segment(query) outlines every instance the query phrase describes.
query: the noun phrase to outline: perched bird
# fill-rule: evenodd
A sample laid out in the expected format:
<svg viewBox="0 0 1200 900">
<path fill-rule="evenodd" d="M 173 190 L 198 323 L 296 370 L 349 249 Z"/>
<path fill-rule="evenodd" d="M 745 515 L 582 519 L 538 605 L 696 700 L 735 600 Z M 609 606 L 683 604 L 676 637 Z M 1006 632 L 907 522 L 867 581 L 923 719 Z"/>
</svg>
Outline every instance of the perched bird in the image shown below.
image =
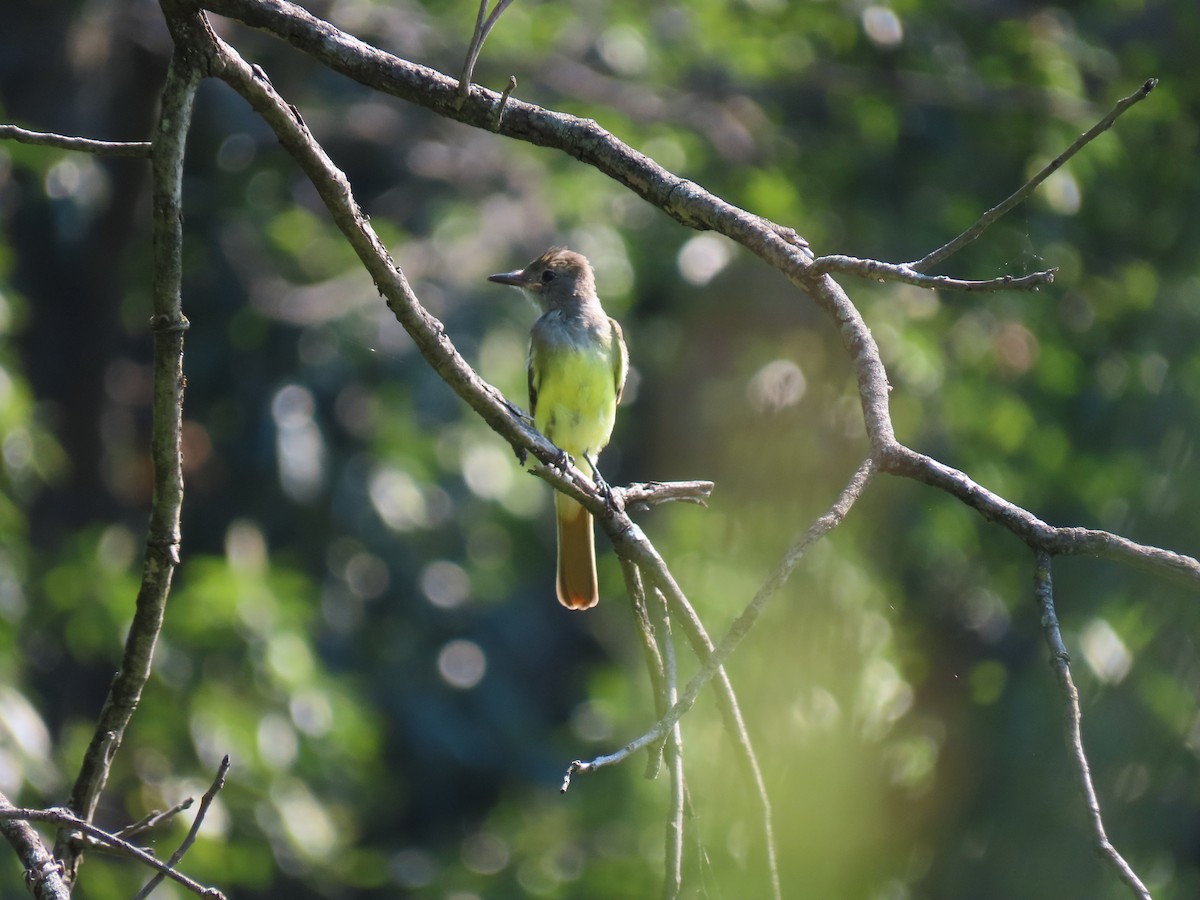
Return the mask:
<svg viewBox="0 0 1200 900">
<path fill-rule="evenodd" d="M 535 426 L 557 446 L 571 456 L 582 471 L 596 478 L 593 463 L 610 438 L 628 370 L 628 356 L 620 325 L 606 314 L 597 295 L 592 269 L 584 255 L 557 246 L 549 249 L 522 270 L 488 276 L 490 281 L 519 287 L 542 311 L 532 328 L 528 357 L 529 402 Z M 595 606 L 598 601 L 593 516 L 569 496 L 556 491 L 557 544 L 557 597 L 564 607 L 583 610 Z"/>
</svg>

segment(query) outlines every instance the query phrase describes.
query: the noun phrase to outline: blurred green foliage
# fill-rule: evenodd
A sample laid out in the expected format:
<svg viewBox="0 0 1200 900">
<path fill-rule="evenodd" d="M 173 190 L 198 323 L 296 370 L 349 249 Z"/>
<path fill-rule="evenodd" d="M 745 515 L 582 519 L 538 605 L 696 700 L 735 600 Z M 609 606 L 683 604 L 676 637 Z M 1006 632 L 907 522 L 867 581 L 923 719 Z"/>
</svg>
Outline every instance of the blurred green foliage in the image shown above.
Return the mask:
<svg viewBox="0 0 1200 900">
<path fill-rule="evenodd" d="M 615 748 L 650 724 L 653 706 L 615 560 L 601 543 L 604 604 L 582 617 L 553 603 L 549 494 L 424 365 L 306 185 L 263 125 L 223 85 L 205 84 L 199 97 L 185 180 L 187 356 L 183 553 L 152 680 L 116 764 L 99 820 L 113 829 L 204 790 L 227 752 L 234 766 L 185 868 L 237 897 L 598 898 L 652 896 L 661 876 L 666 784 L 642 779 L 641 760 L 558 787 L 567 761 Z M 493 88 L 517 75 L 517 97 L 593 118 L 638 149 L 741 206 L 798 229 L 819 252 L 916 259 L 965 228 L 1149 76 L 1159 88 L 982 239 L 948 262 L 946 274 L 979 278 L 1059 266 L 1056 284 L 1040 294 L 964 296 L 846 281 L 886 355 L 897 435 L 1056 524 L 1096 526 L 1195 555 L 1200 549 L 1195 447 L 1200 398 L 1200 167 L 1200 8 L 1187 1 L 1045 4 L 753 0 L 656 4 L 520 1 L 503 16 L 475 73 Z M 625 324 L 635 370 L 603 470 L 612 481 L 714 478 L 711 508 L 655 509 L 642 523 L 718 636 L 808 522 L 825 509 L 867 450 L 850 365 L 830 324 L 784 281 L 723 238 L 688 232 L 576 161 L 447 122 L 326 73 L 280 44 L 221 20 L 220 31 L 267 72 L 344 170 L 416 291 L 483 376 L 522 404 L 528 306 L 483 280 L 561 242 L 592 258 L 606 307 Z M 1125 896 L 1092 854 L 1034 604 L 1029 552 L 956 502 L 913 483 L 880 478 L 841 529 L 814 549 L 730 663 L 773 800 L 786 897 Z M 133 603 L 149 498 L 148 167 L 5 143 L 0 158 L 0 790 L 26 806 L 62 803 L 114 668 Z M 1199 615 L 1191 593 L 1144 573 L 1076 558 L 1056 563 L 1059 607 L 1084 703 L 1086 740 L 1110 835 L 1160 899 L 1200 894 Z M 153 3 L 107 1 L 7 8 L 0 37 L 0 118 L 38 129 L 124 140 L 148 135 L 170 45 Z M 709 700 L 684 721 L 689 794 L 684 896 L 753 897 L 767 893 L 756 804 Z M 366 41 L 456 74 L 476 11 L 468 3 L 352 1 L 312 7 Z M 93 853 L 81 874 L 88 898 L 129 897 L 147 873 Z M 19 891 L 15 859 L 0 853 L 1 894 Z M 180 820 L 151 839 L 165 857 L 186 830 Z"/>
</svg>

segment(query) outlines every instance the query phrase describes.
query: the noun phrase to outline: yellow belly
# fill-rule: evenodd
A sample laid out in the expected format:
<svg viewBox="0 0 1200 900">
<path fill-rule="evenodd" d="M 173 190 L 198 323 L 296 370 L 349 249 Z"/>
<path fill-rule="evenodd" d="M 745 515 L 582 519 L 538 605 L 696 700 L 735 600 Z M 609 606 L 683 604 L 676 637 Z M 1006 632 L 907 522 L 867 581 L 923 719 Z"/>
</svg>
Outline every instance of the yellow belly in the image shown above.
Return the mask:
<svg viewBox="0 0 1200 900">
<path fill-rule="evenodd" d="M 548 360 L 543 360 L 537 383 L 537 401 L 534 419 L 536 427 L 553 442 L 572 456 L 584 471 L 590 470 L 583 458 L 585 454 L 597 455 L 607 443 L 613 428 L 617 403 L 613 364 L 606 352 L 596 351 L 573 351 L 556 353 Z"/>
</svg>

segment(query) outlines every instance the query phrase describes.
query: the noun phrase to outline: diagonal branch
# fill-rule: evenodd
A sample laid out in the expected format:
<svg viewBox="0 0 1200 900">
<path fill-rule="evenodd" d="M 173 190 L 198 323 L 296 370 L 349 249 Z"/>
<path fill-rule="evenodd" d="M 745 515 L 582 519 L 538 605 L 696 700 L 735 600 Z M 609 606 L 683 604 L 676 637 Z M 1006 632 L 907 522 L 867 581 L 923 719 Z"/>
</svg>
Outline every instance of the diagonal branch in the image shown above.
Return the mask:
<svg viewBox="0 0 1200 900">
<path fill-rule="evenodd" d="M 572 764 L 571 773 L 586 773 L 595 769 L 621 762 L 630 755 L 664 737 L 675 723 L 691 709 L 705 685 L 720 671 L 720 666 L 750 630 L 768 601 L 786 582 L 809 547 L 840 524 L 869 483 L 876 468 L 873 460 L 867 459 L 859 468 L 828 511 L 817 519 L 788 551 L 776 569 L 759 589 L 755 596 L 731 626 L 719 644 L 703 657 L 702 667 L 690 680 L 677 701 L 651 729 L 613 753 L 586 762 L 578 761 Z"/>
<path fill-rule="evenodd" d="M 497 122 L 496 113 L 503 95 L 480 87 L 472 91 L 466 103 L 459 103 L 458 80 L 387 53 L 340 30 L 287 0 L 203 0 L 203 7 L 273 34 L 337 72 L 367 86 L 400 98 L 450 119 L 537 145 L 556 148 L 604 173 L 686 226 L 721 233 L 743 245 L 794 280 L 801 279 L 813 256 L 806 240 L 791 229 L 737 207 L 688 180 L 677 176 L 615 137 L 592 120 L 552 111 L 509 97 L 502 120 Z"/>
<path fill-rule="evenodd" d="M 979 237 L 990 225 L 1026 199 L 1041 183 L 1098 136 L 1110 128 L 1121 115 L 1134 105 L 1147 97 L 1157 84 L 1157 79 L 1146 80 L 1139 90 L 1119 101 L 1102 119 L 1081 135 L 1066 149 L 1005 200 L 982 215 L 972 226 L 949 242 L 921 259 L 908 264 L 914 270 L 923 271 L 942 261 Z"/>
<path fill-rule="evenodd" d="M 1081 712 L 1078 693 L 1070 671 L 1070 657 L 1063 641 L 1054 605 L 1050 556 L 1044 552 L 1037 554 L 1035 573 L 1035 596 L 1040 608 L 1041 619 L 1046 641 L 1051 653 L 1050 661 L 1063 694 L 1067 739 L 1098 852 L 1115 870 L 1118 876 L 1140 900 L 1150 900 L 1151 895 L 1136 874 L 1108 839 L 1103 822 L 1101 811 L 1082 741 Z"/>
<path fill-rule="evenodd" d="M 223 758 L 213 782 L 202 797 L 195 817 L 189 831 L 180 845 L 167 861 L 167 866 L 174 868 L 194 843 L 206 815 L 218 792 L 224 787 L 226 775 L 230 766 L 230 758 L 227 753 Z M 134 896 L 133 900 L 145 900 L 165 878 L 164 873 L 160 871 Z"/>
</svg>

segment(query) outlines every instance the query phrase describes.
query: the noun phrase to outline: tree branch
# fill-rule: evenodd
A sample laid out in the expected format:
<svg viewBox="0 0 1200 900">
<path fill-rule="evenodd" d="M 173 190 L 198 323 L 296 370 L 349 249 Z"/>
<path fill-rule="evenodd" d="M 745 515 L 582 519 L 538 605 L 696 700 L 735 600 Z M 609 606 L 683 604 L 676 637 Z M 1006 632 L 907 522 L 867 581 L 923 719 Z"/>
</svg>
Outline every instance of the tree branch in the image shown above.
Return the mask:
<svg viewBox="0 0 1200 900">
<path fill-rule="evenodd" d="M 117 849 L 126 855 L 156 870 L 206 900 L 225 900 L 225 895 L 218 889 L 204 886 L 159 860 L 151 853 L 114 835 L 77 816 L 66 808 L 42 809 L 19 808 L 0 804 L 0 821 L 37 821 L 58 825 L 61 833 L 80 833 Z"/>
<path fill-rule="evenodd" d="M 57 134 L 31 131 L 11 124 L 0 124 L 0 140 L 10 140 L 20 143 L 88 153 L 99 156 L 134 158 L 145 158 L 151 155 L 152 144 L 148 142 L 111 142 Z"/>
<path fill-rule="evenodd" d="M 179 564 L 180 519 L 183 491 L 181 456 L 182 408 L 184 384 L 182 367 L 183 337 L 188 325 L 181 308 L 182 250 L 182 176 L 185 145 L 194 97 L 202 75 L 185 53 L 175 52 L 166 80 L 151 160 L 154 186 L 154 256 L 153 301 L 154 367 L 151 452 L 154 474 L 154 490 L 140 588 L 121 663 L 112 683 L 68 802 L 71 809 L 87 822 L 92 819 L 109 774 L 111 764 L 148 679 L 175 567 Z M 60 833 L 55 854 L 64 861 L 68 879 L 74 881 L 79 859 L 77 847 Z"/>
<path fill-rule="evenodd" d="M 1195 586 L 1200 583 L 1200 563 L 1195 558 L 1156 547 L 1139 544 L 1126 538 L 1103 531 L 1074 527 L 1058 527 L 1050 525 L 1031 513 L 979 485 L 962 472 L 896 443 L 883 454 L 881 465 L 883 471 L 917 480 L 947 492 L 978 512 L 986 519 L 1004 527 L 1035 550 L 1052 555 L 1094 556 L 1134 565 L 1169 577 L 1178 582 Z"/>
<path fill-rule="evenodd" d="M 807 242 L 792 229 L 738 208 L 688 180 L 671 173 L 640 152 L 634 150 L 593 121 L 549 110 L 509 97 L 503 118 L 498 124 L 494 116 L 503 95 L 483 88 L 472 91 L 466 103 L 458 104 L 457 80 L 430 68 L 395 57 L 344 32 L 286 0 L 202 0 L 205 8 L 273 34 L 337 72 L 366 85 L 466 124 L 540 146 L 556 148 L 602 172 L 688 227 L 719 232 L 743 245 L 788 276 L 799 280 L 813 257 Z"/>
<path fill-rule="evenodd" d="M 474 68 L 485 41 L 506 8 L 511 4 L 514 0 L 498 0 L 490 15 L 486 14 L 489 0 L 481 0 L 473 34 L 460 76 L 457 90 L 460 104 L 465 101 L 470 91 Z"/>
<path fill-rule="evenodd" d="M 70 900 L 70 888 L 57 861 L 35 829 L 23 818 L 15 815 L 21 811 L 13 806 L 6 796 L 0 793 L 0 832 L 15 851 L 25 872 L 25 881 L 36 900 Z"/>
<path fill-rule="evenodd" d="M 1081 135 L 1066 149 L 1005 200 L 985 213 L 970 227 L 948 243 L 918 260 L 908 264 L 911 269 L 923 271 L 942 261 L 975 240 L 992 224 L 1028 197 L 1041 183 L 1098 136 L 1110 128 L 1119 117 L 1130 108 L 1147 97 L 1157 84 L 1157 79 L 1151 78 L 1146 81 L 1139 90 L 1119 101 L 1102 119 Z"/>
<path fill-rule="evenodd" d="M 681 724 L 677 720 L 666 737 L 665 753 L 670 779 L 670 795 L 665 827 L 664 877 L 662 894 L 663 900 L 675 900 L 681 890 L 684 832 L 685 781 Z M 675 648 L 666 600 L 659 591 L 653 592 L 655 631 L 661 638 L 664 669 L 664 692 L 661 705 L 668 709 L 678 702 L 678 686 Z"/>
<path fill-rule="evenodd" d="M 1052 284 L 1058 269 L 1054 268 L 1021 276 L 1005 276 L 981 281 L 963 280 L 940 275 L 924 275 L 914 270 L 910 264 L 895 264 L 874 260 L 841 255 L 830 255 L 817 258 L 812 265 L 812 271 L 819 273 L 836 273 L 849 274 L 869 280 L 899 282 L 927 288 L 977 293 L 991 293 L 1008 290 L 1037 291 L 1040 287 Z"/>
<path fill-rule="evenodd" d="M 1090 825 L 1099 853 L 1115 870 L 1120 878 L 1140 900 L 1152 900 L 1148 890 L 1107 837 L 1098 800 L 1082 741 L 1081 712 L 1078 693 L 1070 671 L 1070 657 L 1063 641 L 1054 604 L 1050 555 L 1041 551 L 1036 557 L 1035 578 L 1035 596 L 1040 608 L 1041 620 L 1046 641 L 1050 651 L 1050 660 L 1063 694 L 1067 738 L 1080 789 L 1084 799 Z"/>
<path fill-rule="evenodd" d="M 226 775 L 230 767 L 230 758 L 227 753 L 223 758 L 213 782 L 203 796 L 192 824 L 186 836 L 167 862 L 167 866 L 174 868 L 180 861 L 194 842 L 206 815 L 218 792 L 224 787 Z M 134 896 L 132 900 L 144 900 L 163 880 L 165 875 L 160 871 Z"/>
</svg>

